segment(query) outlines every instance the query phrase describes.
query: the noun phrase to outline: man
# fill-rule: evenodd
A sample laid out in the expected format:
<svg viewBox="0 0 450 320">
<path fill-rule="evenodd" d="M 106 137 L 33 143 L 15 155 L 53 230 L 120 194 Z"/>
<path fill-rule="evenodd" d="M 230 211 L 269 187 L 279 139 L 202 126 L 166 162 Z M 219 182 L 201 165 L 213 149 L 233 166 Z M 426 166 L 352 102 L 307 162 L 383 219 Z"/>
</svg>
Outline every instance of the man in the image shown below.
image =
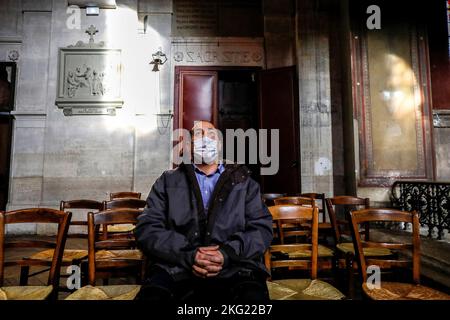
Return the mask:
<svg viewBox="0 0 450 320">
<path fill-rule="evenodd" d="M 218 302 L 237 300 L 265 301 L 269 299 L 266 281 L 268 274 L 263 262 L 264 253 L 272 241 L 272 219 L 270 213 L 261 200 L 259 185 L 249 177 L 250 171 L 243 165 L 220 163 L 218 157 L 220 145 L 217 131 L 211 123 L 204 121 L 196 121 L 192 131 L 191 157 L 193 164 L 183 163 L 176 169 L 164 172 L 155 182 L 147 199 L 147 207 L 139 219 L 135 232 L 139 246 L 148 257 L 151 263 L 147 278 L 137 298 L 149 300 L 203 301 Z"/>
</svg>

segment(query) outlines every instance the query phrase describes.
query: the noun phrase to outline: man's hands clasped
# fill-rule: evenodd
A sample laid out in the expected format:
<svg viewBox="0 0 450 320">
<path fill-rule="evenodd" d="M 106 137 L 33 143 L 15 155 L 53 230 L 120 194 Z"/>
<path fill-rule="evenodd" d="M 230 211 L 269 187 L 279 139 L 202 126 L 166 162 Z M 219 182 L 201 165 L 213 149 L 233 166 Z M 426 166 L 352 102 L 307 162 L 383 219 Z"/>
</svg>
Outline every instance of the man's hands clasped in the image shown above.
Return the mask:
<svg viewBox="0 0 450 320">
<path fill-rule="evenodd" d="M 219 246 L 210 246 L 206 247 L 200 247 L 197 251 L 194 260 L 193 268 L 192 270 L 195 275 L 202 278 L 205 278 L 217 276 L 223 267 L 224 261 L 224 257 L 220 250 L 219 251 Z"/>
</svg>

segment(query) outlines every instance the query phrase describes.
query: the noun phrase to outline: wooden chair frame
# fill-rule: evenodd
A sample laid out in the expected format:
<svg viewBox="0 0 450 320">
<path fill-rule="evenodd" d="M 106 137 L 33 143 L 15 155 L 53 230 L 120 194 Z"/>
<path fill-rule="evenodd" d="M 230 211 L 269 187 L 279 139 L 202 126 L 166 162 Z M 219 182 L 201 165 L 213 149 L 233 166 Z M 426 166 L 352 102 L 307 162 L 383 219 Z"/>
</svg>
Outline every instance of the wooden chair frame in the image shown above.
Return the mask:
<svg viewBox="0 0 450 320">
<path fill-rule="evenodd" d="M 68 209 L 76 209 L 95 210 L 99 211 L 103 210 L 104 203 L 92 200 L 83 199 L 78 200 L 60 201 L 60 211 L 65 211 Z M 86 226 L 86 230 L 88 225 L 87 220 L 87 212 L 86 215 L 86 221 L 81 221 L 75 220 L 70 222 L 70 226 Z M 87 238 L 87 234 L 68 234 L 67 238 Z"/>
<path fill-rule="evenodd" d="M 273 219 L 277 224 L 281 231 L 281 223 L 288 221 L 296 221 L 303 220 L 310 223 L 311 227 L 310 233 L 311 235 L 311 244 L 289 244 L 273 245 L 266 251 L 265 258 L 266 267 L 270 270 L 273 268 L 286 267 L 292 267 L 306 269 L 311 269 L 311 278 L 316 280 L 318 269 L 318 207 L 312 207 L 311 208 L 295 205 L 279 205 L 270 207 L 269 208 L 272 214 Z M 309 261 L 306 259 L 293 259 L 272 261 L 271 256 L 274 252 L 286 251 L 290 252 L 307 248 L 311 248 L 311 258 Z M 305 235 L 308 233 L 305 230 Z"/>
<path fill-rule="evenodd" d="M 141 199 L 141 194 L 140 192 L 122 191 L 123 192 L 118 192 L 110 193 L 110 200 L 112 200 L 124 198 L 132 198 Z"/>
<path fill-rule="evenodd" d="M 261 195 L 263 201 L 266 206 L 270 206 L 274 205 L 274 204 L 273 200 L 277 198 L 284 197 L 288 194 L 282 193 L 266 193 Z"/>
<path fill-rule="evenodd" d="M 107 228 L 100 234 L 99 232 L 100 226 L 106 226 L 114 224 L 137 224 L 137 218 L 142 212 L 142 210 L 132 209 L 112 209 L 110 210 L 102 211 L 95 214 L 92 212 L 88 212 L 88 226 L 89 230 L 88 235 L 88 266 L 89 284 L 95 286 L 97 275 L 101 273 L 103 275 L 110 276 L 113 274 L 120 274 L 120 269 L 133 268 L 140 267 L 140 276 L 137 280 L 142 280 L 143 278 L 146 264 L 145 259 L 116 259 L 104 261 L 96 261 L 96 251 L 101 250 L 118 249 L 127 250 L 136 248 L 136 243 L 135 239 L 115 238 L 108 238 Z M 101 241 L 99 239 L 101 235 Z"/>
<path fill-rule="evenodd" d="M 337 245 L 343 243 L 342 234 L 345 234 L 351 236 L 349 215 L 350 209 L 345 214 L 345 220 L 338 219 L 335 209 L 335 206 L 353 207 L 362 206 L 366 209 L 370 207 L 370 199 L 351 196 L 337 196 L 332 198 L 328 198 L 325 200 L 333 231 L 333 237 L 335 241 L 335 259 L 334 266 L 337 275 L 337 269 L 345 269 L 347 277 L 347 294 L 352 300 L 355 296 L 354 287 L 354 273 L 357 269 L 355 263 L 355 255 L 349 252 L 345 253 L 340 251 L 337 247 Z M 363 232 L 365 240 L 369 240 L 370 231 L 369 224 L 365 224 Z M 348 233 L 341 232 L 341 226 L 348 229 Z"/>
<path fill-rule="evenodd" d="M 370 198 L 362 198 L 351 196 L 336 196 L 335 198 L 326 198 L 326 205 L 334 232 L 334 237 L 336 245 L 337 244 L 342 242 L 342 233 L 340 230 L 340 226 L 346 226 L 349 230 L 349 234 L 350 236 L 349 220 L 339 220 L 337 217 L 335 209 L 333 206 L 364 206 L 364 209 L 368 209 L 370 206 Z M 369 226 L 367 223 L 364 227 L 365 240 L 369 240 Z M 347 219 L 347 214 L 345 218 Z"/>
<path fill-rule="evenodd" d="M 116 199 L 107 201 L 103 201 L 102 210 L 107 210 L 124 208 L 141 209 L 145 208 L 146 204 L 146 201 L 141 199 L 133 198 L 120 198 Z"/>
<path fill-rule="evenodd" d="M 360 278 L 363 283 L 367 281 L 367 265 L 377 265 L 381 268 L 401 267 L 406 268 L 412 265 L 413 275 L 413 283 L 420 284 L 420 246 L 419 219 L 416 211 L 410 212 L 391 209 L 363 209 L 365 210 L 350 211 L 351 229 L 356 258 L 358 262 Z M 362 242 L 359 230 L 359 225 L 371 222 L 400 222 L 412 224 L 412 244 L 397 243 L 375 242 L 368 241 Z M 363 248 L 384 248 L 402 250 L 412 250 L 412 261 L 402 260 L 397 259 L 393 260 L 379 259 L 366 259 L 364 253 Z"/>
<path fill-rule="evenodd" d="M 5 248 L 39 248 L 54 249 L 53 257 L 51 261 L 47 285 L 53 285 L 53 289 L 50 299 L 56 299 L 59 285 L 61 264 L 69 226 L 72 214 L 68 212 L 47 208 L 33 208 L 31 209 L 24 209 L 6 212 L 0 211 L 0 286 L 3 286 L 4 276 L 4 268 L 14 266 L 22 266 L 21 274 L 20 285 L 26 285 L 22 276 L 24 271 L 28 274 L 30 266 L 48 266 L 49 262 L 40 260 L 23 259 L 11 261 L 5 261 Z M 7 224 L 15 224 L 17 223 L 53 223 L 58 224 L 58 229 L 55 242 L 44 240 L 27 240 L 6 242 L 5 229 Z"/>
</svg>

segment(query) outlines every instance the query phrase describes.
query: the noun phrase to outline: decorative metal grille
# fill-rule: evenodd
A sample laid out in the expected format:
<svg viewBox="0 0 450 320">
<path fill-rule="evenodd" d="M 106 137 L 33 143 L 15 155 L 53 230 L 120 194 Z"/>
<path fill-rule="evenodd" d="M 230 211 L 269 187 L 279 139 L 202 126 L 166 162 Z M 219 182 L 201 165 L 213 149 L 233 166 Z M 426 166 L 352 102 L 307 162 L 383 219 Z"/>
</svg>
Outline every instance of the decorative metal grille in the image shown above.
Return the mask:
<svg viewBox="0 0 450 320">
<path fill-rule="evenodd" d="M 433 182 L 411 181 L 396 181 L 391 188 L 391 201 L 394 207 L 407 211 L 411 211 L 416 210 L 419 214 L 419 219 L 421 226 L 428 227 L 428 237 L 433 238 L 442 239 L 445 230 L 450 231 L 450 182 Z"/>
</svg>

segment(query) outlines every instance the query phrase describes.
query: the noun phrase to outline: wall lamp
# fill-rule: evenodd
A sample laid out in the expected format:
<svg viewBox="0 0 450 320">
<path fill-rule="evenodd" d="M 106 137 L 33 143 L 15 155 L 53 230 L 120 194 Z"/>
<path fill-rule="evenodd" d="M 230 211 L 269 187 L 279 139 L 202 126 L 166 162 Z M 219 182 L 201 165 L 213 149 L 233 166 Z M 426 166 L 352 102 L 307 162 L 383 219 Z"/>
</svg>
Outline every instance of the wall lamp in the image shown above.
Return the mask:
<svg viewBox="0 0 450 320">
<path fill-rule="evenodd" d="M 154 72 L 158 72 L 159 70 L 159 66 L 164 64 L 167 60 L 167 56 L 162 51 L 160 47 L 159 49 L 156 53 L 152 54 L 152 61 L 149 63 L 154 65 L 152 71 Z"/>
</svg>

